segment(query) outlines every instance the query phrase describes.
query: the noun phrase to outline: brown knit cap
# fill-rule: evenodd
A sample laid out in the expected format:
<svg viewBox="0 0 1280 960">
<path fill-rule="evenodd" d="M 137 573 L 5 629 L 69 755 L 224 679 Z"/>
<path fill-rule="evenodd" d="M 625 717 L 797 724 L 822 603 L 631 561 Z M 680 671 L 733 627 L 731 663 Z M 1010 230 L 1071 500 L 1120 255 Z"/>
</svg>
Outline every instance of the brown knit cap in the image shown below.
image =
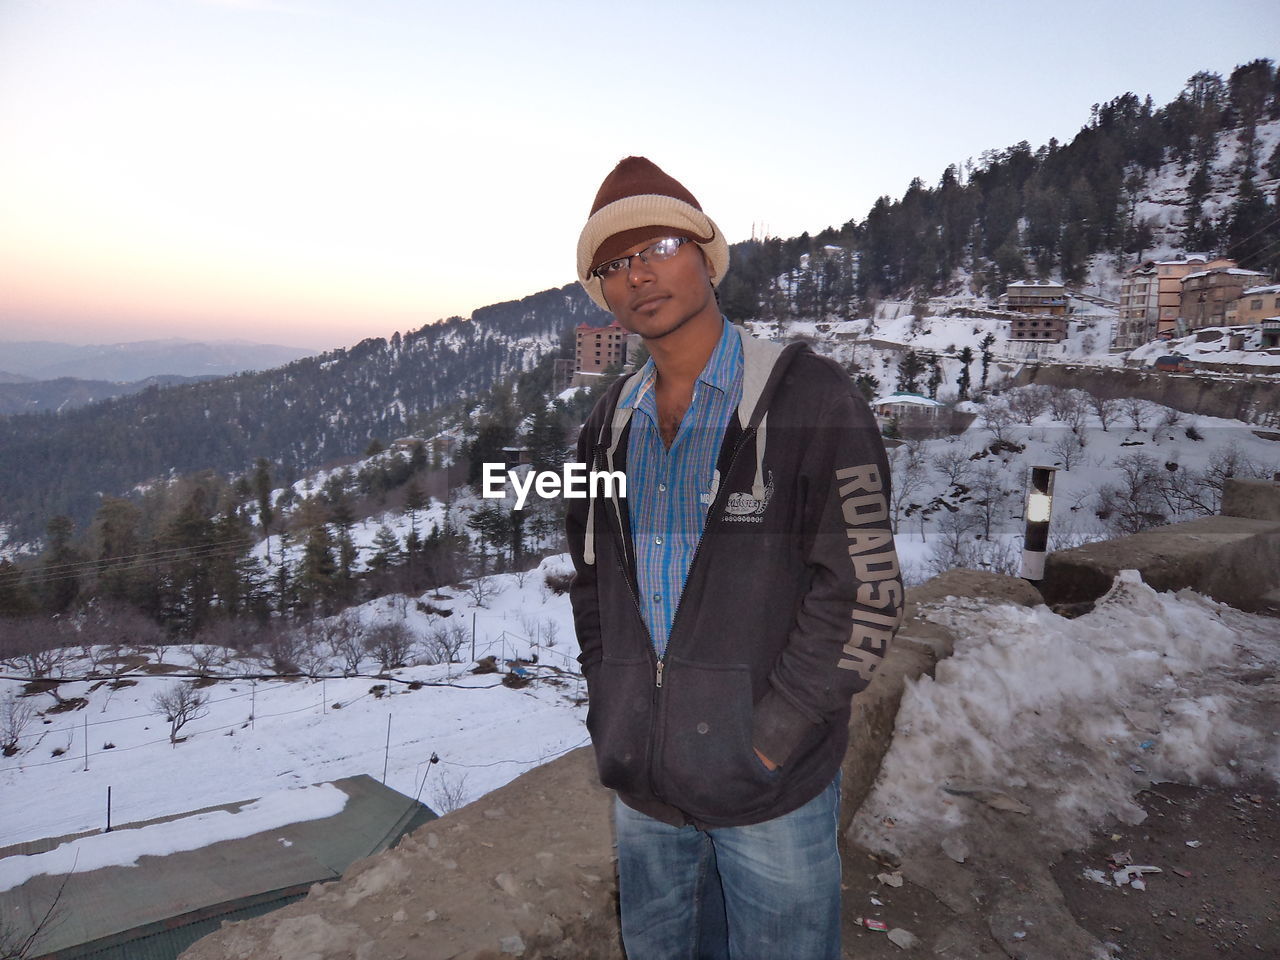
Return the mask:
<svg viewBox="0 0 1280 960">
<path fill-rule="evenodd" d="M 644 157 L 628 157 L 621 161 L 601 184 L 591 208 L 589 219 L 580 236 L 577 252 L 578 276 L 586 291 L 599 306 L 608 309 L 602 294 L 600 280 L 590 274 L 596 267 L 619 256 L 625 250 L 639 243 L 664 236 L 682 236 L 693 240 L 705 251 L 713 269 L 712 283 L 717 286 L 728 267 L 728 246 L 716 225 L 702 210 L 697 200 L 684 186 Z"/>
</svg>

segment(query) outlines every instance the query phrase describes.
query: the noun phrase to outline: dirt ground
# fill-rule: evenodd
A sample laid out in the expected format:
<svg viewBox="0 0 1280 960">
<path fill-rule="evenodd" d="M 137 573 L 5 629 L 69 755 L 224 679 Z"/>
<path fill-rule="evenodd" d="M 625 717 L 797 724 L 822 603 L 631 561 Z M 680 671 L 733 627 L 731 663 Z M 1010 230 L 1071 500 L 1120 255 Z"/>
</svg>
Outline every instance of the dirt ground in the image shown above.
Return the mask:
<svg viewBox="0 0 1280 960">
<path fill-rule="evenodd" d="M 1254 782 L 1234 788 L 1196 788 L 1169 783 L 1155 785 L 1140 798 L 1149 818 L 1137 827 L 1110 826 L 1087 851 L 1067 855 L 1052 869 L 1073 916 L 1098 939 L 1116 943 L 1123 958 L 1275 958 L 1280 957 L 1280 802 L 1274 785 Z M 1085 868 L 1107 869 L 1106 857 L 1127 850 L 1135 863 L 1161 866 L 1163 873 L 1146 878 L 1146 891 L 1104 886 L 1082 878 Z"/>
<path fill-rule="evenodd" d="M 1136 827 L 1112 821 L 1096 831 L 1087 849 L 1065 852 L 1025 871 L 1015 866 L 1030 851 L 999 851 L 971 856 L 964 865 L 943 859 L 929 864 L 901 864 L 902 886 L 894 888 L 877 878 L 894 870 L 855 850 L 845 856 L 844 956 L 856 960 L 883 960 L 913 956 L 976 960 L 1088 960 L 1091 954 L 1126 960 L 1211 960 L 1234 958 L 1280 958 L 1280 793 L 1274 783 L 1254 781 L 1231 788 L 1159 783 L 1139 795 L 1148 818 Z M 1131 864 L 1157 866 L 1163 872 L 1144 876 L 1145 890 L 1101 884 L 1085 877 L 1085 870 L 1099 870 L 1110 876 L 1125 857 Z M 868 929 L 858 918 L 877 920 L 898 933 Z M 1009 833 L 1010 847 L 1019 846 L 1018 829 Z"/>
</svg>

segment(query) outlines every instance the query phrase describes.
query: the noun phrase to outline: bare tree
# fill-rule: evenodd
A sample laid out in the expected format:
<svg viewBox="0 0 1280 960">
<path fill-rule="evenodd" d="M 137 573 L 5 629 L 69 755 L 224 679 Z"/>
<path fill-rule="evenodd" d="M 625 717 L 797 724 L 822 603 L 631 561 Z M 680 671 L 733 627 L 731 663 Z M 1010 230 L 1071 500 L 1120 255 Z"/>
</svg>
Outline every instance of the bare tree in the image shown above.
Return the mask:
<svg viewBox="0 0 1280 960">
<path fill-rule="evenodd" d="M 973 551 L 971 561 L 975 568 L 1010 576 L 1016 575 L 1020 572 L 1022 560 L 1022 551 L 1018 543 L 1007 540 L 983 540 L 972 544 Z"/>
<path fill-rule="evenodd" d="M 163 715 L 171 725 L 170 740 L 175 745 L 178 741 L 178 732 L 189 722 L 202 718 L 207 715 L 208 697 L 204 692 L 187 683 L 180 682 L 173 685 L 167 690 L 156 694 L 152 697 L 151 704 L 154 711 Z"/>
<path fill-rule="evenodd" d="M 500 592 L 499 587 L 490 576 L 477 575 L 472 578 L 467 587 L 467 592 L 474 606 L 483 608 L 487 608 L 488 602 Z"/>
<path fill-rule="evenodd" d="M 1089 416 L 1089 404 L 1087 396 L 1078 391 L 1071 391 L 1062 406 L 1062 421 L 1077 436 L 1083 437 Z"/>
<path fill-rule="evenodd" d="M 957 487 L 964 486 L 974 467 L 968 449 L 956 444 L 951 444 L 932 457 L 930 461 L 935 470 L 939 472 L 951 487 Z"/>
<path fill-rule="evenodd" d="M 1157 461 L 1147 454 L 1137 453 L 1118 458 L 1115 462 L 1120 474 L 1120 483 L 1106 485 L 1099 491 L 1097 514 L 1115 533 L 1126 535 L 1136 533 L 1166 523 L 1167 515 L 1161 489 L 1163 481 Z"/>
<path fill-rule="evenodd" d="M 1068 407 L 1078 402 L 1074 389 L 1054 386 L 1049 388 L 1047 398 L 1051 415 L 1056 420 L 1062 421 L 1066 419 L 1066 412 Z"/>
<path fill-rule="evenodd" d="M 433 808 L 437 814 L 443 815 L 454 811 L 466 805 L 469 800 L 469 795 L 466 786 L 467 774 L 456 775 L 442 768 L 431 793 Z"/>
<path fill-rule="evenodd" d="M 935 576 L 957 567 L 975 567 L 977 558 L 974 546 L 974 533 L 983 521 L 968 510 L 960 510 L 955 512 L 946 511 L 936 524 L 937 536 L 930 545 L 928 564 Z"/>
<path fill-rule="evenodd" d="M 1219 511 L 1226 481 L 1233 478 L 1252 479 L 1265 479 L 1271 476 L 1276 469 L 1276 465 L 1266 466 L 1253 460 L 1235 439 L 1217 448 L 1206 467 L 1203 481 L 1209 490 L 1208 501 L 1211 507 L 1210 513 L 1215 514 Z"/>
<path fill-rule="evenodd" d="M 1084 450 L 1083 435 L 1076 435 L 1068 433 L 1062 433 L 1055 441 L 1050 450 L 1056 462 L 1060 462 L 1065 470 L 1070 471 L 1073 465 L 1080 461 Z"/>
<path fill-rule="evenodd" d="M 30 904 L 23 913 L 35 921 L 25 935 L 8 917 L 0 918 L 0 960 L 26 960 L 37 953 L 44 954 L 43 945 L 37 950 L 36 945 L 45 935 L 62 924 L 65 918 L 61 902 L 67 883 L 75 873 L 79 855 L 77 851 L 70 870 L 65 873 L 54 896 L 42 915 Z"/>
<path fill-rule="evenodd" d="M 1160 415 L 1156 425 L 1152 430 L 1153 443 L 1158 443 L 1164 438 L 1175 439 L 1170 433 L 1182 420 L 1182 412 L 1172 408 L 1165 408 Z"/>
<path fill-rule="evenodd" d="M 191 661 L 195 672 L 202 677 L 209 677 L 216 673 L 215 668 L 222 662 L 222 649 L 216 646 L 200 643 L 184 645 L 181 650 Z"/>
<path fill-rule="evenodd" d="M 24 673 L 32 680 L 61 678 L 65 673 L 67 664 L 74 657 L 67 645 L 76 643 L 76 634 L 73 628 L 60 619 L 25 617 L 0 621 L 0 655 L 18 671 Z"/>
<path fill-rule="evenodd" d="M 1148 402 L 1137 398 L 1127 398 L 1122 403 L 1122 409 L 1124 414 L 1130 421 L 1135 432 L 1142 432 L 1150 413 Z"/>
<path fill-rule="evenodd" d="M 559 631 L 559 625 L 553 618 L 548 618 L 543 622 L 542 635 L 542 644 L 549 648 L 554 648 L 557 644 L 557 639 Z"/>
<path fill-rule="evenodd" d="M 999 400 L 993 400 L 984 405 L 981 415 L 982 423 L 993 435 L 995 441 L 1001 444 L 1005 442 L 1006 435 L 1015 422 L 1015 418 L 1006 402 Z"/>
<path fill-rule="evenodd" d="M 1006 473 L 992 464 L 986 464 L 975 474 L 971 488 L 974 495 L 972 510 L 981 522 L 983 539 L 990 540 L 994 528 L 1002 520 L 1007 502 L 1012 493 L 1004 487 Z"/>
<path fill-rule="evenodd" d="M 918 444 L 907 443 L 891 449 L 887 451 L 892 476 L 891 491 L 891 506 L 893 513 L 893 524 L 895 532 L 900 531 L 900 522 L 905 508 L 910 504 L 925 482 L 925 475 L 922 450 Z"/>
<path fill-rule="evenodd" d="M 430 630 L 424 639 L 423 644 L 428 662 L 432 664 L 457 662 L 459 655 L 469 636 L 469 632 L 466 626 L 460 623 L 449 624 L 439 623 Z"/>
<path fill-rule="evenodd" d="M 267 629 L 262 637 L 263 653 L 271 670 L 280 675 L 295 675 L 301 672 L 300 664 L 312 640 L 302 630 L 276 627 Z"/>
<path fill-rule="evenodd" d="M 364 639 L 365 651 L 376 660 L 384 673 L 395 667 L 403 666 L 412 648 L 413 636 L 403 622 L 397 620 L 379 623 L 367 630 Z"/>
<path fill-rule="evenodd" d="M 339 662 L 343 677 L 349 677 L 358 674 L 362 662 L 366 654 L 366 650 L 360 639 L 358 623 L 354 617 L 345 613 L 339 616 L 323 622 L 320 626 L 324 643 L 330 656 Z"/>
<path fill-rule="evenodd" d="M 1030 425 L 1043 413 L 1050 407 L 1049 399 L 1044 390 L 1038 386 L 1032 385 L 1009 393 L 1007 403 L 1010 413 L 1020 422 Z"/>
<path fill-rule="evenodd" d="M 33 718 L 36 712 L 34 706 L 11 691 L 0 702 L 0 750 L 6 758 L 18 753 L 18 745 L 25 729 Z"/>
<path fill-rule="evenodd" d="M 1090 405 L 1104 432 L 1108 431 L 1109 425 L 1117 420 L 1120 415 L 1120 404 L 1116 399 L 1100 394 L 1090 394 Z"/>
</svg>

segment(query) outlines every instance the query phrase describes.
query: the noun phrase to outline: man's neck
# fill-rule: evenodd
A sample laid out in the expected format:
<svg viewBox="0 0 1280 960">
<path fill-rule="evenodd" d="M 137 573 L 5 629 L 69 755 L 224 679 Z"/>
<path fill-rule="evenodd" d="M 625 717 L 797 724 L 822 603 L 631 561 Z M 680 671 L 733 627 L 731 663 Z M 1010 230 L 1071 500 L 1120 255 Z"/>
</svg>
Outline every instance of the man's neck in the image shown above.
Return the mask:
<svg viewBox="0 0 1280 960">
<path fill-rule="evenodd" d="M 667 336 L 645 342 L 655 363 L 658 384 L 662 387 L 682 392 L 691 391 L 694 383 L 705 367 L 723 333 L 723 320 L 717 308 L 699 314 Z"/>
</svg>

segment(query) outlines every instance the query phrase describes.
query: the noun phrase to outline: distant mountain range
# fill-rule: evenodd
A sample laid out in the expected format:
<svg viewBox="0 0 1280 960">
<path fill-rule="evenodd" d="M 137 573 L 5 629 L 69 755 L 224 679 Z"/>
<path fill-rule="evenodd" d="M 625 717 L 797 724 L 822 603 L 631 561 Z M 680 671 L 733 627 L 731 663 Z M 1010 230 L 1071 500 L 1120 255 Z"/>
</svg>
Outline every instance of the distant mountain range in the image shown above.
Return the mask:
<svg viewBox="0 0 1280 960">
<path fill-rule="evenodd" d="M 134 383 L 152 377 L 223 377 L 246 371 L 272 369 L 319 352 L 300 348 L 240 341 L 196 341 L 184 339 L 165 339 L 110 344 L 78 345 L 46 341 L 0 342 L 0 383 L 68 378 L 119 383 Z"/>
<path fill-rule="evenodd" d="M 39 380 L 0 373 L 0 416 L 28 413 L 51 412 L 62 412 L 104 400 L 139 393 L 153 386 L 167 387 L 221 378 L 216 375 L 201 377 L 170 375 L 151 376 L 133 382 L 119 382 L 65 377 L 49 380 Z"/>
</svg>

